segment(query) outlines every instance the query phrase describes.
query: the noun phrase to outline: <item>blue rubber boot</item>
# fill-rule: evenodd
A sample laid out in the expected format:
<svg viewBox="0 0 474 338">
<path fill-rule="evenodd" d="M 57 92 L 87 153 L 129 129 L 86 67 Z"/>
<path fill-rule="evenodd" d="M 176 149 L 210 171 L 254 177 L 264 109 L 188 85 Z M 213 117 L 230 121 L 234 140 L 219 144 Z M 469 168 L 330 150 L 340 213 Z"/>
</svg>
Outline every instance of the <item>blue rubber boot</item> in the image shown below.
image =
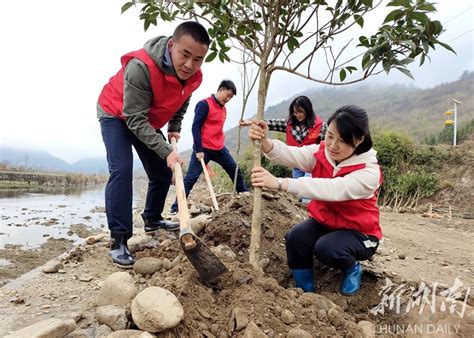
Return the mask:
<svg viewBox="0 0 474 338">
<path fill-rule="evenodd" d="M 363 271 L 361 266 L 357 261 L 352 267 L 344 271 L 343 279 L 341 285 L 341 293 L 348 296 L 353 295 L 359 291 L 361 284 L 361 279 Z"/>
<path fill-rule="evenodd" d="M 313 276 L 313 270 L 311 269 L 292 269 L 291 271 L 293 276 L 296 283 L 296 287 L 298 287 L 304 290 L 304 292 L 314 292 L 315 288 Z"/>
</svg>

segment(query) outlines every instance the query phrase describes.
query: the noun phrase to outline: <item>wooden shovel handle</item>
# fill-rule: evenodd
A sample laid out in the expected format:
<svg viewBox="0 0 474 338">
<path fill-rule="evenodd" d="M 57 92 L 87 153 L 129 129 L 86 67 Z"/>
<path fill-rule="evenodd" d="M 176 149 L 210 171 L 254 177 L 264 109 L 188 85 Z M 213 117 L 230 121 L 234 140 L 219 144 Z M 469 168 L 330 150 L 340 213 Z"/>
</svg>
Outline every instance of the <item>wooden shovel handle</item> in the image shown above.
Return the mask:
<svg viewBox="0 0 474 338">
<path fill-rule="evenodd" d="M 208 171 L 203 158 L 200 159 L 200 160 L 208 187 L 209 190 L 211 195 L 212 200 L 215 210 L 219 210 L 218 202 L 217 201 L 212 184 L 211 180 L 210 179 Z"/>
<path fill-rule="evenodd" d="M 195 248 L 197 244 L 192 235 L 191 227 L 185 192 L 184 186 L 182 169 L 180 163 L 176 162 L 174 165 L 175 182 L 177 199 L 178 203 L 178 215 L 180 226 L 180 231 L 186 230 L 188 233 L 180 236 L 181 242 L 185 250 L 189 250 Z M 171 139 L 171 145 L 176 152 L 176 140 L 173 136 Z"/>
</svg>

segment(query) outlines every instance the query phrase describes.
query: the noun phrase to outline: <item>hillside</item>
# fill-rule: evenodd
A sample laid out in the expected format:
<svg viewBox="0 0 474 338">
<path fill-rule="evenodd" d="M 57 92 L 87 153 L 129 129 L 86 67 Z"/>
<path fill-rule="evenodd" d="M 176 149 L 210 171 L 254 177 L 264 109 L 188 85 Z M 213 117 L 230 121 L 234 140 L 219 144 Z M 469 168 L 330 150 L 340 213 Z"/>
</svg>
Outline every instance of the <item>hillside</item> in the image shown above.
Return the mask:
<svg viewBox="0 0 474 338">
<path fill-rule="evenodd" d="M 452 108 L 452 98 L 462 102 L 458 109 L 458 126 L 471 121 L 474 117 L 474 72 L 463 74 L 462 78 L 454 82 L 439 85 L 433 88 L 421 89 L 411 86 L 394 85 L 390 86 L 370 86 L 363 84 L 346 87 L 332 87 L 321 89 L 311 89 L 297 95 L 305 95 L 310 98 L 317 114 L 321 115 L 325 120 L 338 108 L 344 105 L 351 104 L 358 105 L 366 109 L 371 120 L 372 130 L 391 129 L 404 130 L 416 140 L 420 141 L 430 135 L 438 133 L 444 128 L 445 117 L 444 112 Z M 283 118 L 287 116 L 289 104 L 296 95 L 266 109 L 265 118 Z M 234 153 L 237 146 L 238 127 L 226 131 L 226 146 Z M 242 131 L 242 141 L 244 145 L 248 143 L 246 131 Z"/>
</svg>

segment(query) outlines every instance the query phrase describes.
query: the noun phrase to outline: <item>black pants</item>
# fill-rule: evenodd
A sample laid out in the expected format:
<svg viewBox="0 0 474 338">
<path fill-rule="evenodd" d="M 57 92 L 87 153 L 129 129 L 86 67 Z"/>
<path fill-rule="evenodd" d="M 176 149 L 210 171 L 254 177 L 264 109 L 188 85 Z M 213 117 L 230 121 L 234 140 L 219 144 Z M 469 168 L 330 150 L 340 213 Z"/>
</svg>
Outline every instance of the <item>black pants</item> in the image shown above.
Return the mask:
<svg viewBox="0 0 474 338">
<path fill-rule="evenodd" d="M 205 165 L 210 161 L 218 163 L 226 172 L 232 181 L 233 183 L 234 181 L 235 170 L 237 165 L 232 156 L 225 146 L 222 150 L 213 150 L 205 148 L 203 149 Z M 184 184 L 186 197 L 188 197 L 193 187 L 199 178 L 203 170 L 199 160 L 197 159 L 195 150 L 192 151 L 190 161 L 187 173 L 183 180 Z M 240 169 L 238 170 L 237 181 L 236 188 L 237 192 L 244 192 L 249 191 L 242 176 Z M 176 199 L 171 208 L 172 211 L 178 211 L 178 204 Z"/>
<path fill-rule="evenodd" d="M 296 225 L 285 235 L 288 264 L 290 269 L 307 269 L 312 268 L 314 255 L 322 263 L 335 269 L 345 270 L 353 266 L 356 261 L 366 260 L 374 254 L 378 245 L 378 241 L 375 237 L 366 235 L 354 230 L 329 230 L 313 218 L 309 218 L 303 222 Z"/>
<path fill-rule="evenodd" d="M 124 121 L 113 118 L 101 118 L 100 123 L 103 139 L 106 149 L 110 176 L 105 191 L 105 202 L 108 227 L 112 233 L 128 233 L 130 237 L 133 232 L 132 211 L 133 192 L 132 188 L 133 172 L 133 160 L 132 147 L 134 147 L 142 163 L 149 180 L 145 206 L 143 214 L 145 218 L 152 220 L 160 220 L 171 181 L 172 171 L 167 166 L 166 160 L 161 158 L 143 143 L 129 130 Z"/>
</svg>

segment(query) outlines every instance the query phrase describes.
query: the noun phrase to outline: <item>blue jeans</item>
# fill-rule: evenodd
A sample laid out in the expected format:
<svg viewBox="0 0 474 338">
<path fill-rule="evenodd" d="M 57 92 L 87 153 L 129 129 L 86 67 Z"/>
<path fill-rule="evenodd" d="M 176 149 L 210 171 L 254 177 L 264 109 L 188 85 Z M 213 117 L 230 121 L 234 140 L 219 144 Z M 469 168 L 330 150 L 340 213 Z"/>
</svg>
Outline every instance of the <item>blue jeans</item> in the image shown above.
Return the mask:
<svg viewBox="0 0 474 338">
<path fill-rule="evenodd" d="M 235 170 L 237 165 L 227 148 L 225 147 L 220 150 L 203 149 L 205 165 L 212 160 L 220 165 L 226 172 L 234 183 Z M 195 150 L 192 151 L 190 161 L 187 173 L 184 179 L 184 185 L 186 196 L 187 198 L 194 185 L 197 181 L 202 172 L 202 166 L 196 156 Z M 239 168 L 236 187 L 237 192 L 243 192 L 248 191 Z M 171 212 L 176 212 L 178 209 L 177 199 L 171 207 Z"/>
<path fill-rule="evenodd" d="M 290 269 L 308 269 L 312 268 L 314 255 L 321 263 L 336 269 L 345 270 L 353 266 L 356 261 L 366 260 L 374 254 L 378 246 L 378 242 L 377 238 L 363 234 L 355 230 L 345 229 L 331 231 L 314 219 L 310 218 L 301 223 L 297 224 L 285 235 L 287 256 L 288 264 Z"/>
<path fill-rule="evenodd" d="M 132 146 L 134 147 L 142 163 L 149 180 L 147 194 L 143 216 L 151 221 L 162 219 L 162 213 L 172 177 L 172 171 L 167 166 L 166 160 L 161 158 L 137 138 L 128 128 L 123 120 L 112 118 L 101 118 L 100 122 L 102 137 L 105 145 L 110 176 L 105 189 L 105 201 L 106 213 L 109 230 L 116 233 L 127 233 L 131 236 L 133 232 L 132 210 L 133 192 L 132 186 L 133 174 L 133 161 Z"/>
</svg>

